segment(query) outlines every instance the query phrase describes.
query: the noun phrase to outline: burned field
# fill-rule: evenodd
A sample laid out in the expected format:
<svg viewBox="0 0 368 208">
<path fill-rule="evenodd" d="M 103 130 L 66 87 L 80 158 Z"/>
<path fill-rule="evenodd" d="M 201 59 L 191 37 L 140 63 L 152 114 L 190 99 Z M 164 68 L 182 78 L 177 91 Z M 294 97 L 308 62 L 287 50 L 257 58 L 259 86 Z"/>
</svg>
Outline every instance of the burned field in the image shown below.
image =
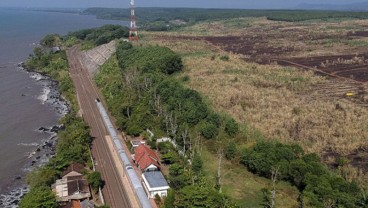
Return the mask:
<svg viewBox="0 0 368 208">
<path fill-rule="evenodd" d="M 341 78 L 354 80 L 360 82 L 368 82 L 368 53 L 366 54 L 352 54 L 346 55 L 324 56 L 320 56 L 301 58 L 274 59 L 279 65 L 288 66 L 292 66 L 301 68 L 309 70 L 314 70 L 317 74 L 324 75 L 337 78 Z"/>
<path fill-rule="evenodd" d="M 261 64 L 278 64 L 284 66 L 290 66 L 309 70 L 313 70 L 318 74 L 327 76 L 353 80 L 359 82 L 368 82 L 368 31 L 347 29 L 345 25 L 334 24 L 328 25 L 321 29 L 317 25 L 289 24 L 281 24 L 267 27 L 245 28 L 242 32 L 227 36 L 222 35 L 210 36 L 176 36 L 175 39 L 198 40 L 202 40 L 222 50 L 239 55 L 249 62 L 253 62 Z"/>
<path fill-rule="evenodd" d="M 338 166 L 339 158 L 347 158 L 352 166 L 368 172 L 366 167 L 368 156 L 365 152 L 368 148 L 366 125 L 368 108 L 368 29 L 368 21 L 359 21 L 311 23 L 290 23 L 270 21 L 258 17 L 258 19 L 232 20 L 233 25 L 226 26 L 227 21 L 212 23 L 205 23 L 180 31 L 169 33 L 155 33 L 151 38 L 151 44 L 162 44 L 182 54 L 187 68 L 185 72 L 190 78 L 189 86 L 208 96 L 217 110 L 227 112 L 240 122 L 248 123 L 263 134 L 266 139 L 277 139 L 283 142 L 297 142 L 308 152 L 317 152 L 324 161 L 332 167 Z"/>
</svg>

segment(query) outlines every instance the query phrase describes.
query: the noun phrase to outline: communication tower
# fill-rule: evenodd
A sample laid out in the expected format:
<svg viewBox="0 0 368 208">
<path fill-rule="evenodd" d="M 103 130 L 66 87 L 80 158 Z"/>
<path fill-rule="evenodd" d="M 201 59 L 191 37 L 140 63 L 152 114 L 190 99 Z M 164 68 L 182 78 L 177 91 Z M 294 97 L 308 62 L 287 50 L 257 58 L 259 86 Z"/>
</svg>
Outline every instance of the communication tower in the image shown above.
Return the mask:
<svg viewBox="0 0 368 208">
<path fill-rule="evenodd" d="M 135 41 L 137 44 L 139 39 L 138 37 L 138 33 L 136 25 L 135 7 L 135 0 L 131 0 L 130 4 L 131 8 L 131 20 L 130 24 L 129 39 L 131 41 Z"/>
</svg>

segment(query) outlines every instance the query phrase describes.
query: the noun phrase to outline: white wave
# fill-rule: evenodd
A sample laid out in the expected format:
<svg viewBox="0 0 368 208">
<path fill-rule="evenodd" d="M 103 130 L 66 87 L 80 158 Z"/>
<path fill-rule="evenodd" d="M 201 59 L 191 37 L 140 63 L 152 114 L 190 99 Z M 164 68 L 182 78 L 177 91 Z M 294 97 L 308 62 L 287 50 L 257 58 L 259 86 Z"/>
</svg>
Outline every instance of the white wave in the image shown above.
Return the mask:
<svg viewBox="0 0 368 208">
<path fill-rule="evenodd" d="M 40 96 L 38 96 L 38 99 L 42 101 L 42 104 L 44 104 L 48 99 L 49 94 L 51 91 L 52 90 L 48 87 L 47 87 L 43 88 L 43 89 Z"/>
<path fill-rule="evenodd" d="M 22 196 L 29 192 L 29 188 L 27 187 L 19 187 L 6 194 L 4 194 L 0 195 L 0 204 L 1 204 L 3 208 L 16 208 L 20 207 L 15 203 L 20 200 Z"/>
<path fill-rule="evenodd" d="M 20 143 L 16 145 L 20 146 L 37 146 L 40 144 L 33 142 L 35 143 Z"/>
<path fill-rule="evenodd" d="M 38 81 L 42 79 L 44 77 L 40 74 L 36 73 L 32 73 L 30 76 L 31 78 L 37 80 Z"/>
<path fill-rule="evenodd" d="M 28 159 L 32 157 L 36 154 L 36 151 L 31 152 L 28 156 Z"/>
</svg>

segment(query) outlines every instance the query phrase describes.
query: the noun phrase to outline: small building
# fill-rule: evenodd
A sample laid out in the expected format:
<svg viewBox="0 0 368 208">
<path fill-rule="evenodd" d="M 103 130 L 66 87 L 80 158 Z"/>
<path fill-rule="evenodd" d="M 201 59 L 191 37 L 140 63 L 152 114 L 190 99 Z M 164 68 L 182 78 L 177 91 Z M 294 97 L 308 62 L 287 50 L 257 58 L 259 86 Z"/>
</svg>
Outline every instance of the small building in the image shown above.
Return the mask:
<svg viewBox="0 0 368 208">
<path fill-rule="evenodd" d="M 61 178 L 63 179 L 56 180 L 56 183 L 52 185 L 52 190 L 56 193 L 57 201 L 60 202 L 70 202 L 73 200 L 79 200 L 88 199 L 91 197 L 91 193 L 89 187 L 88 180 L 84 179 L 83 175 L 75 171 L 72 171 L 66 175 Z"/>
<path fill-rule="evenodd" d="M 130 142 L 133 148 L 136 149 L 139 145 L 143 144 L 144 146 L 146 143 L 143 139 L 139 138 L 135 138 L 137 139 L 131 139 Z"/>
<path fill-rule="evenodd" d="M 136 149 L 134 157 L 135 162 L 140 170 L 143 172 L 154 171 L 156 171 L 160 169 L 160 160 L 156 153 L 147 146 L 142 144 L 140 144 Z"/>
<path fill-rule="evenodd" d="M 63 177 L 69 174 L 70 175 L 82 175 L 82 173 L 86 170 L 84 165 L 83 165 L 79 163 L 72 163 L 67 169 L 62 172 L 61 177 Z M 70 174 L 71 172 L 75 172 L 71 174 Z"/>
<path fill-rule="evenodd" d="M 51 48 L 52 53 L 56 53 L 62 50 L 60 48 L 59 46 L 56 46 Z"/>
<path fill-rule="evenodd" d="M 163 175 L 160 171 L 154 171 L 150 172 L 146 172 L 142 174 L 143 185 L 145 190 L 150 198 L 154 198 L 156 194 L 161 197 L 166 197 L 167 195 L 168 189 L 170 188 L 166 180 Z"/>
</svg>

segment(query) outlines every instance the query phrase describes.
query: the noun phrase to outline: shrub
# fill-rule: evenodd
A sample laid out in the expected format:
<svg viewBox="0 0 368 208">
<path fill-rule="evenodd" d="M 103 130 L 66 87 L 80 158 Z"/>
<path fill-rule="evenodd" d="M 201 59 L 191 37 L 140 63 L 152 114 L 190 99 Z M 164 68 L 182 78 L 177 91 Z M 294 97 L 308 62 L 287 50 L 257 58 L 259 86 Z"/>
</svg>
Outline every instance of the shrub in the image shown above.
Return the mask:
<svg viewBox="0 0 368 208">
<path fill-rule="evenodd" d="M 31 188 L 30 192 L 25 195 L 21 200 L 19 206 L 21 208 L 37 208 L 35 207 L 44 208 L 54 208 L 58 207 L 57 203 L 56 202 L 56 198 L 54 194 L 49 187 L 43 186 L 37 186 L 39 187 L 35 187 Z"/>
<path fill-rule="evenodd" d="M 87 178 L 88 182 L 96 193 L 98 191 L 101 186 L 102 188 L 103 182 L 101 178 L 101 174 L 98 172 L 93 172 L 89 174 L 88 174 Z"/>
<path fill-rule="evenodd" d="M 238 133 L 239 129 L 239 126 L 237 122 L 232 118 L 226 121 L 225 128 L 225 132 L 230 136 L 234 136 Z"/>
<path fill-rule="evenodd" d="M 210 123 L 206 123 L 202 126 L 201 130 L 201 134 L 204 138 L 209 139 L 214 139 L 218 134 L 218 129 L 214 124 Z"/>
</svg>

